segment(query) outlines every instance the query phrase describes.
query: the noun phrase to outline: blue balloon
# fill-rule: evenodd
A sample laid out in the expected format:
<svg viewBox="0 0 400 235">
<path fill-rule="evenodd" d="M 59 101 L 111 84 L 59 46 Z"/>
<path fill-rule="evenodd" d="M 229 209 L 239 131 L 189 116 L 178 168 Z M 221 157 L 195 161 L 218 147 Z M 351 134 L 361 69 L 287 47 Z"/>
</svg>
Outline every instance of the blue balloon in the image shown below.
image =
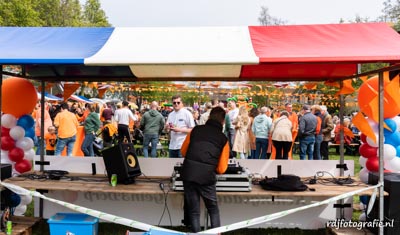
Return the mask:
<svg viewBox="0 0 400 235">
<path fill-rule="evenodd" d="M 35 131 L 33 127 L 30 128 L 26 130 L 25 131 L 25 137 L 28 137 L 32 139 L 33 141 L 35 137 Z"/>
<path fill-rule="evenodd" d="M 17 125 L 20 126 L 25 129 L 25 131 L 30 128 L 34 127 L 35 122 L 32 116 L 28 115 L 24 115 L 20 117 L 17 121 Z"/>
<path fill-rule="evenodd" d="M 396 156 L 399 157 L 400 157 L 400 145 L 396 147 Z"/>
<path fill-rule="evenodd" d="M 392 131 L 388 130 L 389 129 L 384 128 L 384 133 L 385 137 L 388 135 L 390 135 L 397 130 L 397 124 L 394 120 L 390 119 L 385 119 L 384 121 L 386 124 Z"/>
<path fill-rule="evenodd" d="M 21 200 L 21 197 L 17 194 L 12 192 L 9 199 L 9 203 L 10 205 L 8 206 L 12 207 L 16 207 L 20 204 Z"/>
<path fill-rule="evenodd" d="M 395 147 L 396 148 L 399 144 L 400 146 L 400 132 L 395 132 L 390 135 L 385 136 L 385 144 L 389 144 Z"/>
<path fill-rule="evenodd" d="M 361 202 L 365 205 L 368 205 L 370 197 L 371 196 L 362 195 L 364 196 L 359 196 L 360 202 Z"/>
</svg>

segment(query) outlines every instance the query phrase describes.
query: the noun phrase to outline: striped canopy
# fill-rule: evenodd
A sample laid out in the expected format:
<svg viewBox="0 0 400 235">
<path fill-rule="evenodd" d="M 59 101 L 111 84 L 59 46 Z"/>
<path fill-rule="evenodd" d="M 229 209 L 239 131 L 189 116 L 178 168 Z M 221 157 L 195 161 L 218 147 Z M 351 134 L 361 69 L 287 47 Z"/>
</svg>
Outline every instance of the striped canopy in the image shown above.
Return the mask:
<svg viewBox="0 0 400 235">
<path fill-rule="evenodd" d="M 220 27 L 130 28 L 104 28 L 0 27 L 0 64 L 24 66 L 22 76 L 32 79 L 56 81 L 75 81 L 79 80 L 94 81 L 114 80 L 123 81 L 167 80 L 239 80 L 312 81 L 341 79 L 356 74 L 358 63 L 385 62 L 394 63 L 400 61 L 400 35 L 385 23 L 359 23 L 351 24 L 302 25 L 276 26 Z"/>
</svg>

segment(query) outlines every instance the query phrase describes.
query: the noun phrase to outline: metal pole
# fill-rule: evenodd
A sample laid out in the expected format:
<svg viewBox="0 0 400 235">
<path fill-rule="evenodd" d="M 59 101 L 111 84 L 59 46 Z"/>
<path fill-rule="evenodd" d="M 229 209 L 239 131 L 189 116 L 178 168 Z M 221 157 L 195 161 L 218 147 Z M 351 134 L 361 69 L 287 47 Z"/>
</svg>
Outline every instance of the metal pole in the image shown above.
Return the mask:
<svg viewBox="0 0 400 235">
<path fill-rule="evenodd" d="M 344 134 L 343 115 L 345 103 L 344 100 L 344 96 L 341 94 L 340 93 L 339 99 L 340 99 L 339 103 L 340 103 L 339 111 L 340 125 L 341 126 L 340 131 L 340 164 L 343 165 L 344 163 Z M 344 176 L 344 169 L 342 168 L 340 168 L 340 175 L 341 177 Z M 341 81 L 340 84 L 340 90 L 342 90 L 343 86 L 343 81 Z"/>
<path fill-rule="evenodd" d="M 381 222 L 384 222 L 384 156 L 384 139 L 384 129 L 383 125 L 384 115 L 384 81 L 383 72 L 379 72 L 379 89 L 378 93 L 379 97 L 379 151 L 379 183 L 381 183 L 381 186 L 379 188 L 379 218 Z M 384 227 L 380 225 L 379 230 L 379 234 L 383 235 L 384 233 Z"/>
<path fill-rule="evenodd" d="M 2 88 L 3 72 L 3 66 L 4 65 L 0 64 L 0 112 L 2 109 L 1 103 L 2 99 Z M 0 152 L 0 163 L 2 158 L 1 154 L 1 150 Z M 0 117 L 0 127 L 2 126 L 1 119 Z M 0 150 L 1 148 L 1 138 L 0 139 Z M 1 166 L 0 168 L 0 174 L 1 172 Z M 1 133 L 0 136 L 1 137 Z"/>
<path fill-rule="evenodd" d="M 41 101 L 40 99 L 41 107 L 41 118 L 40 123 L 41 121 L 40 136 L 40 143 L 39 141 L 40 149 L 40 161 L 43 162 L 44 162 L 44 155 L 45 151 L 44 144 L 44 132 L 45 114 L 45 84 L 44 80 L 41 80 Z M 40 166 L 40 170 L 41 172 L 44 171 L 44 166 L 42 163 Z"/>
</svg>

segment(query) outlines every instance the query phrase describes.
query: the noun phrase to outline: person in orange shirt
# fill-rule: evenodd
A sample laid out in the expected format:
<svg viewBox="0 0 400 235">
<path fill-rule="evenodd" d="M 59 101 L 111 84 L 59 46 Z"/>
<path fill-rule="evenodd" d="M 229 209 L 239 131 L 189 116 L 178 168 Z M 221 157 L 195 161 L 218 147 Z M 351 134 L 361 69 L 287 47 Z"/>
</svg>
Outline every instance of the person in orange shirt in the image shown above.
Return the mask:
<svg viewBox="0 0 400 235">
<path fill-rule="evenodd" d="M 54 155 L 55 153 L 56 140 L 57 140 L 56 132 L 56 128 L 53 126 L 49 126 L 47 130 L 48 131 L 45 135 L 44 137 L 46 149 L 46 155 Z"/>
<path fill-rule="evenodd" d="M 181 150 L 182 155 L 184 158 L 181 175 L 183 181 L 184 191 L 184 198 L 185 224 L 190 226 L 191 231 L 195 233 L 200 231 L 200 197 L 202 198 L 210 216 L 211 228 L 220 227 L 220 218 L 216 192 L 216 173 L 221 174 L 225 172 L 228 166 L 229 155 L 230 153 L 228 138 L 223 134 L 222 130 L 225 119 L 225 110 L 220 107 L 216 107 L 211 110 L 208 120 L 205 125 L 201 125 L 195 126 L 192 130 L 186 137 L 182 145 Z"/>
<path fill-rule="evenodd" d="M 54 120 L 54 125 L 58 130 L 58 137 L 55 151 L 55 155 L 60 156 L 65 147 L 67 147 L 67 156 L 72 156 L 72 152 L 76 139 L 77 130 L 79 125 L 76 115 L 69 111 L 69 107 L 67 103 L 61 103 L 61 111 L 56 116 Z"/>
</svg>

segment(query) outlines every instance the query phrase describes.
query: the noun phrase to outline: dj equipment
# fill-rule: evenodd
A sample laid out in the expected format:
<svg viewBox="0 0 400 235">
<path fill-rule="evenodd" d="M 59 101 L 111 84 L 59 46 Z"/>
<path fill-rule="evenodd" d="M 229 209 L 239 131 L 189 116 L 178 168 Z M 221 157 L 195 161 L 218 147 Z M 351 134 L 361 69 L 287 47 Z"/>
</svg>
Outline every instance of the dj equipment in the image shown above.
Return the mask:
<svg viewBox="0 0 400 235">
<path fill-rule="evenodd" d="M 400 234 L 400 173 L 384 173 L 384 190 L 390 194 L 384 197 L 384 222 L 388 221 L 389 222 L 393 221 L 393 227 L 388 226 L 384 227 L 384 234 L 394 235 L 396 234 Z M 379 220 L 379 201 L 377 198 L 370 213 L 367 217 L 367 221 Z M 379 180 L 379 172 L 369 172 L 368 183 L 371 184 L 377 184 Z M 373 233 L 378 233 L 378 227 L 373 228 L 369 228 Z"/>
<path fill-rule="evenodd" d="M 216 191 L 247 192 L 252 191 L 252 179 L 250 173 L 248 169 L 241 166 L 233 160 L 230 160 L 229 165 L 228 163 L 228 168 L 224 174 L 217 175 Z M 183 182 L 180 173 L 182 169 L 181 163 L 176 163 L 178 164 L 174 166 L 174 170 L 172 176 L 172 189 L 176 191 L 183 191 Z"/>
<path fill-rule="evenodd" d="M 134 183 L 137 176 L 141 175 L 141 171 L 134 147 L 133 143 L 121 143 L 112 147 L 104 149 L 102 153 L 108 177 L 110 181 L 113 174 L 117 174 L 118 183 L 129 184 Z"/>
<path fill-rule="evenodd" d="M 2 164 L 1 162 L 0 166 L 1 170 L 0 169 L 1 175 L 1 180 L 4 180 L 11 177 L 12 175 L 12 165 L 10 164 Z"/>
</svg>

